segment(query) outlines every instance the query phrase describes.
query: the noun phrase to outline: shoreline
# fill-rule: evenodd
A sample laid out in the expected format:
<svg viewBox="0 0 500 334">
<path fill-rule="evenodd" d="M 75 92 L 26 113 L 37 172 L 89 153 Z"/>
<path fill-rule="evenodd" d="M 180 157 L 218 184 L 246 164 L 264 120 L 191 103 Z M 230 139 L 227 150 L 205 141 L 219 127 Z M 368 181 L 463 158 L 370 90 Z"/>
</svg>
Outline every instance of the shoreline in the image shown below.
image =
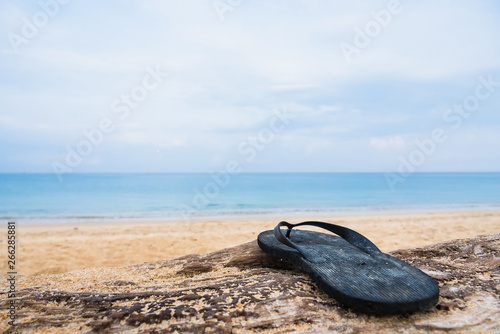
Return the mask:
<svg viewBox="0 0 500 334">
<path fill-rule="evenodd" d="M 273 229 L 279 221 L 284 220 L 294 223 L 306 220 L 320 220 L 339 224 L 354 229 L 367 237 L 385 252 L 407 248 L 420 247 L 434 243 L 486 234 L 500 233 L 500 210 L 474 210 L 470 211 L 425 212 L 370 213 L 335 215 L 312 214 L 298 215 L 283 214 L 272 217 L 211 218 L 186 221 L 181 220 L 133 221 L 72 222 L 49 224 L 18 224 L 17 243 L 18 274 L 25 275 L 52 274 L 93 267 L 118 266 L 175 258 L 190 254 L 199 254 L 237 245 L 254 240 L 261 231 Z M 6 246 L 6 229 L 0 234 L 2 247 Z M 6 261 L 2 261 L 0 267 L 1 272 L 6 272 Z"/>
<path fill-rule="evenodd" d="M 239 220 L 262 219 L 273 219 L 280 216 L 309 219 L 312 217 L 326 217 L 335 218 L 349 216 L 406 214 L 445 213 L 468 212 L 500 212 L 500 206 L 476 206 L 464 207 L 462 206 L 455 208 L 447 206 L 431 208 L 427 206 L 411 208 L 406 207 L 398 208 L 384 208 L 376 209 L 367 207 L 329 210 L 323 210 L 317 209 L 292 212 L 288 210 L 281 212 L 255 213 L 200 215 L 195 215 L 188 219 L 179 218 L 179 215 L 162 217 L 157 216 L 145 217 L 68 217 L 21 218 L 4 217 L 0 219 L 7 221 L 12 221 L 21 222 L 23 226 L 37 226 L 41 225 L 48 226 L 55 226 L 73 224 L 111 224 L 115 223 L 119 224 L 126 223 L 166 223 L 171 222 L 182 223 L 188 223 L 211 220 Z"/>
</svg>

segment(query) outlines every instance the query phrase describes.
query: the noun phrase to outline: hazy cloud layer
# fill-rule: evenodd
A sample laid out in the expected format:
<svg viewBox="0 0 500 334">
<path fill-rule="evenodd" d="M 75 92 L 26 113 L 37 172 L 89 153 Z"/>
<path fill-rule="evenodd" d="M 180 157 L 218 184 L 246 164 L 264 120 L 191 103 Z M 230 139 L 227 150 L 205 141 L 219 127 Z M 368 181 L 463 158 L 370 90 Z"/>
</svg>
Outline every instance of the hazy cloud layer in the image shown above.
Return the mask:
<svg viewBox="0 0 500 334">
<path fill-rule="evenodd" d="M 431 138 L 433 129 L 442 128 L 447 138 L 418 169 L 422 171 L 500 171 L 500 7 L 495 1 L 262 1 L 63 1 L 20 2 L 11 0 L 0 2 L 0 97 L 2 104 L 0 115 L 0 172 L 52 172 L 56 161 L 66 166 L 67 152 L 82 150 L 80 162 L 68 167 L 73 172 L 205 172 L 220 169 L 231 159 L 242 159 L 241 144 L 250 139 L 266 135 L 272 117 L 278 110 L 287 110 L 293 117 L 283 130 L 274 132 L 254 159 L 244 166 L 245 171 L 387 171 L 397 170 L 399 160 L 418 148 L 416 141 Z M 475 94 L 481 78 L 491 83 L 478 89 L 486 97 L 469 113 L 448 112 L 454 105 L 472 103 L 466 98 Z M 107 133 L 99 130 L 102 119 L 108 119 L 114 128 Z M 94 140 L 90 151 L 80 142 Z M 94 134 L 96 129 L 102 132 L 102 138 Z"/>
</svg>

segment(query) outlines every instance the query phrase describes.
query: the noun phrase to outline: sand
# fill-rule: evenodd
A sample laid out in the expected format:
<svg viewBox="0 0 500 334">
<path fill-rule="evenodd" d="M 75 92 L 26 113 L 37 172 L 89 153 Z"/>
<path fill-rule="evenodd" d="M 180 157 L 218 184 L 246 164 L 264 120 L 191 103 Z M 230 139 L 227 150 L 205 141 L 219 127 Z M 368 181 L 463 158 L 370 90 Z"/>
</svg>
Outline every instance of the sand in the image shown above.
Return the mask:
<svg viewBox="0 0 500 334">
<path fill-rule="evenodd" d="M 470 211 L 466 212 L 394 213 L 377 214 L 294 217 L 222 219 L 199 220 L 187 222 L 163 221 L 132 222 L 72 223 L 45 225 L 27 225 L 17 221 L 17 254 L 16 269 L 19 275 L 33 275 L 59 273 L 86 268 L 109 266 L 121 266 L 178 257 L 194 253 L 198 254 L 238 245 L 255 239 L 260 231 L 271 229 L 281 220 L 296 222 L 307 220 L 320 220 L 339 224 L 353 229 L 363 234 L 375 243 L 384 252 L 407 248 L 418 247 L 454 239 L 474 237 L 478 235 L 494 234 L 500 232 L 500 211 Z M 2 273 L 7 273 L 7 229 L 5 225 L 0 237 L 0 247 L 5 251 L 5 261 L 1 261 L 0 269 Z"/>
</svg>

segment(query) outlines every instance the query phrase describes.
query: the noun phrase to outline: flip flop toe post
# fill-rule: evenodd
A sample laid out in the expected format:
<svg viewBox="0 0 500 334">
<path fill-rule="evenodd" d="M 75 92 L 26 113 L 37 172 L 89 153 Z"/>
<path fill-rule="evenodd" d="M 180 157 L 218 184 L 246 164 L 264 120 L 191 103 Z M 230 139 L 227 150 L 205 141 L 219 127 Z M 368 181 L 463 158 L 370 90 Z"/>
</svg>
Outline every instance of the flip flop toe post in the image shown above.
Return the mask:
<svg viewBox="0 0 500 334">
<path fill-rule="evenodd" d="M 297 224 L 279 223 L 273 231 L 262 232 L 258 237 L 258 243 L 261 249 L 267 253 L 281 260 L 295 264 L 312 278 L 320 288 L 343 305 L 365 313 L 378 315 L 391 314 L 411 313 L 428 309 L 437 303 L 439 296 L 439 287 L 433 279 L 420 270 L 403 261 L 382 252 L 368 239 L 355 231 L 338 225 L 313 221 L 309 221 Z M 305 225 L 320 227 L 338 235 L 329 234 L 303 230 L 297 230 L 293 228 Z M 288 228 L 283 231 L 282 227 Z"/>
</svg>

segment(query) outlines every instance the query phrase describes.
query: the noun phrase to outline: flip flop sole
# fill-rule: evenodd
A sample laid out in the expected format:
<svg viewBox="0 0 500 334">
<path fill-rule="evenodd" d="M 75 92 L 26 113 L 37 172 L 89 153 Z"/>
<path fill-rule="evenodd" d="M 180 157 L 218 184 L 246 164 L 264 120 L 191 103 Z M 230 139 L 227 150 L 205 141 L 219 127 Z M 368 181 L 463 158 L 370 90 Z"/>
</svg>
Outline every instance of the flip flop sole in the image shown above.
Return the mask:
<svg viewBox="0 0 500 334">
<path fill-rule="evenodd" d="M 322 290 L 342 304 L 362 312 L 376 315 L 410 313 L 425 310 L 435 305 L 439 297 L 439 287 L 433 279 L 420 270 L 403 261 L 383 253 L 379 256 L 372 256 L 362 251 L 345 240 L 334 235 L 310 231 L 298 230 L 293 230 L 289 238 L 304 249 L 321 257 L 322 261 L 313 263 L 304 258 L 298 251 L 279 242 L 271 231 L 262 232 L 258 237 L 258 243 L 261 249 L 267 253 L 279 259 L 296 265 L 311 277 Z"/>
</svg>

